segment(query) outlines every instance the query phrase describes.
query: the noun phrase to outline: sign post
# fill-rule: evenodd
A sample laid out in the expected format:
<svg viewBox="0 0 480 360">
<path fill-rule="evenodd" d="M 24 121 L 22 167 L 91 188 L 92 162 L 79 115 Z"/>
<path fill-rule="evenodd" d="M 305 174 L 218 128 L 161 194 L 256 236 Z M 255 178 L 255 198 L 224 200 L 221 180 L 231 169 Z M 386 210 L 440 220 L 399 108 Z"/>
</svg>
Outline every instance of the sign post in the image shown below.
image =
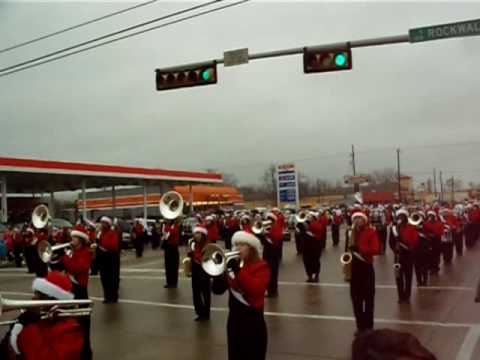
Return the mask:
<svg viewBox="0 0 480 360">
<path fill-rule="evenodd" d="M 460 22 L 458 22 L 424 27 L 411 29 L 409 31 L 409 40 L 411 43 L 450 38 L 480 35 L 480 19 Z"/>
<path fill-rule="evenodd" d="M 277 166 L 277 204 L 279 208 L 283 204 L 294 204 L 297 209 L 299 208 L 299 199 L 298 180 L 298 176 L 294 164 L 285 164 Z"/>
</svg>

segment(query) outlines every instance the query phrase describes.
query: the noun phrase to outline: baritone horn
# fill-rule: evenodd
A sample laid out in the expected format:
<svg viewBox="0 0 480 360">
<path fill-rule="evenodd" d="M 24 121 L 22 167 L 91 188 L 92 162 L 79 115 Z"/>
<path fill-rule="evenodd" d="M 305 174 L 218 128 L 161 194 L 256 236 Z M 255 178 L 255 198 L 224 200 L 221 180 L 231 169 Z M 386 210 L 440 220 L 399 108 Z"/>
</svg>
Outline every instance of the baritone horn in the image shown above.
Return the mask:
<svg viewBox="0 0 480 360">
<path fill-rule="evenodd" d="M 48 241 L 44 240 L 43 240 L 38 243 L 37 250 L 38 254 L 40 258 L 44 263 L 48 263 L 51 262 L 55 252 L 59 250 L 65 249 L 69 251 L 67 251 L 67 255 L 71 256 L 71 250 L 72 246 L 71 243 L 60 244 L 52 246 Z"/>
<path fill-rule="evenodd" d="M 264 233 L 268 233 L 270 230 L 272 225 L 272 221 L 268 220 L 264 221 L 258 220 L 259 221 L 255 221 L 252 227 L 252 231 L 255 235 L 259 235 Z"/>
<path fill-rule="evenodd" d="M 47 206 L 43 204 L 40 204 L 34 208 L 33 213 L 32 211 L 31 221 L 33 225 L 36 229 L 41 229 L 46 227 L 51 219 L 51 215 L 50 214 Z"/>
<path fill-rule="evenodd" d="M 190 277 L 192 276 L 192 260 L 190 256 L 186 256 L 182 261 L 183 270 L 185 275 L 185 276 Z M 192 237 L 188 242 L 187 247 L 190 251 L 190 252 L 194 252 L 195 250 L 196 243 Z"/>
<path fill-rule="evenodd" d="M 217 245 L 213 244 L 207 244 L 203 250 L 202 255 L 202 267 L 205 272 L 209 275 L 213 277 L 219 276 L 223 274 L 228 270 L 229 262 L 233 260 L 238 260 L 240 251 L 226 251 Z"/>
<path fill-rule="evenodd" d="M 172 220 L 177 218 L 181 216 L 183 212 L 184 201 L 181 195 L 177 192 L 173 191 L 169 191 L 163 195 L 160 200 L 159 207 L 160 212 L 162 216 L 166 219 Z"/>
</svg>

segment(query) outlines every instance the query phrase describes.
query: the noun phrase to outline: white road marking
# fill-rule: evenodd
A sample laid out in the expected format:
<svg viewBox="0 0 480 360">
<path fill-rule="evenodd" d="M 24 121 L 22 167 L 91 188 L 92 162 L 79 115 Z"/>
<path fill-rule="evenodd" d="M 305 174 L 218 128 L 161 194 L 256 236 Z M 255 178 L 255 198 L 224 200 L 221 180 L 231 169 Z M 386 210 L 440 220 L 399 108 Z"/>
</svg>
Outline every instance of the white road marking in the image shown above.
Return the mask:
<svg viewBox="0 0 480 360">
<path fill-rule="evenodd" d="M 471 327 L 466 335 L 464 340 L 458 353 L 455 360 L 469 360 L 473 359 L 473 355 L 477 344 L 480 338 L 480 325 L 476 325 Z"/>
<path fill-rule="evenodd" d="M 480 336 L 480 325 L 467 323 L 448 323 L 428 321 L 405 320 L 397 319 L 389 319 L 375 318 L 375 323 L 395 325 L 412 325 L 423 326 L 440 327 L 455 328 L 462 327 L 476 329 L 475 331 L 469 331 L 462 347 L 468 351 L 472 345 L 470 343 Z M 295 318 L 321 320 L 355 321 L 354 317 L 345 316 L 327 315 L 308 314 L 296 313 L 272 312 L 265 312 L 265 316 L 287 318 Z M 165 308 L 182 309 L 194 310 L 193 305 L 158 302 L 129 299 L 119 299 L 119 303 L 136 305 L 140 305 Z M 3 295 L 30 296 L 30 293 L 17 292 L 2 292 Z M 228 308 L 211 307 L 211 311 L 220 312 L 229 312 Z M 92 297 L 89 299 L 96 301 L 103 301 L 104 299 L 100 297 Z"/>
<path fill-rule="evenodd" d="M 161 264 L 161 259 L 158 259 L 153 261 L 142 263 L 130 265 L 125 267 L 125 269 L 130 269 L 144 266 L 159 265 Z"/>
<path fill-rule="evenodd" d="M 121 278 L 128 280 L 165 280 L 165 276 L 160 276 L 156 275 L 150 276 L 138 276 L 122 275 L 122 274 L 135 273 L 142 273 L 157 272 L 164 273 L 164 269 L 159 269 L 152 271 L 152 269 L 122 269 L 121 272 Z M 348 288 L 350 284 L 344 283 L 310 283 L 302 282 L 280 281 L 277 284 L 284 286 L 297 286 L 316 287 L 339 288 Z M 414 291 L 466 291 L 471 292 L 477 289 L 473 287 L 459 286 L 427 286 L 429 287 L 414 288 Z M 18 277 L 33 278 L 34 274 L 15 274 L 17 273 L 10 274 L 0 273 L 0 277 L 9 277 L 14 278 Z M 396 289 L 396 285 L 387 285 L 377 284 L 376 289 Z M 190 281 L 190 278 L 184 277 L 179 277 L 179 281 Z M 99 278 L 99 276 L 90 276 L 94 279 Z M 178 272 L 183 273 L 182 268 Z"/>
</svg>

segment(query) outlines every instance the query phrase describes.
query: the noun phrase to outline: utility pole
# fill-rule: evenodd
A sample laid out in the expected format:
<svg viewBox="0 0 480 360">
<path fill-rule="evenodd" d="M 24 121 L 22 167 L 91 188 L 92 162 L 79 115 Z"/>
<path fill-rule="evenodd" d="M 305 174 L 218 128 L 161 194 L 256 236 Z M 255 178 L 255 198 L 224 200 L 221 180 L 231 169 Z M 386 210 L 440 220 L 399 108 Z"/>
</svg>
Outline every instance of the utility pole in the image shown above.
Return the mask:
<svg viewBox="0 0 480 360">
<path fill-rule="evenodd" d="M 454 180 L 454 175 L 452 175 L 451 182 L 451 201 L 452 207 L 455 201 L 455 193 L 454 184 L 455 178 Z"/>
<path fill-rule="evenodd" d="M 434 167 L 433 171 L 433 175 L 434 189 L 435 199 L 437 196 L 437 187 L 436 174 L 436 170 Z"/>
<path fill-rule="evenodd" d="M 355 157 L 354 146 L 352 143 L 351 150 L 351 161 L 353 173 L 353 176 L 356 176 L 356 170 Z M 359 184 L 355 183 L 354 184 L 354 193 L 355 193 L 359 192 L 360 188 L 359 189 Z"/>
<path fill-rule="evenodd" d="M 440 201 L 443 201 L 443 183 L 442 176 L 442 172 L 441 170 L 439 174 L 440 188 Z"/>
<path fill-rule="evenodd" d="M 402 201 L 401 192 L 401 182 L 400 165 L 400 149 L 397 149 L 397 171 L 398 189 L 398 195 L 399 203 L 403 202 Z"/>
</svg>

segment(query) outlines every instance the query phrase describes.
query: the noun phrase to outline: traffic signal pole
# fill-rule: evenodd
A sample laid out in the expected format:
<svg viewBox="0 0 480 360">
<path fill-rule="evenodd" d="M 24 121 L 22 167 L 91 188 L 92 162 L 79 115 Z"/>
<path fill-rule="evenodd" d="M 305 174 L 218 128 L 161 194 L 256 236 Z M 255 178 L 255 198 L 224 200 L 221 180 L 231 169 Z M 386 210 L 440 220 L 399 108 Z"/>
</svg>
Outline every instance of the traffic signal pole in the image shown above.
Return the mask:
<svg viewBox="0 0 480 360">
<path fill-rule="evenodd" d="M 356 48 L 380 46 L 402 43 L 409 43 L 409 34 L 405 35 L 391 36 L 358 40 L 352 41 L 310 46 L 306 48 L 312 50 L 323 51 L 327 51 L 344 47 L 345 48 Z M 305 47 L 299 47 L 295 48 L 251 54 L 248 55 L 248 60 L 255 60 L 280 57 L 303 54 Z M 190 68 L 200 66 L 210 61 L 204 61 L 189 64 L 181 65 L 182 68 Z M 167 71 L 179 68 L 177 65 L 172 67 L 162 68 L 162 71 Z M 219 64 L 224 64 L 224 58 L 223 58 L 212 60 Z"/>
</svg>

